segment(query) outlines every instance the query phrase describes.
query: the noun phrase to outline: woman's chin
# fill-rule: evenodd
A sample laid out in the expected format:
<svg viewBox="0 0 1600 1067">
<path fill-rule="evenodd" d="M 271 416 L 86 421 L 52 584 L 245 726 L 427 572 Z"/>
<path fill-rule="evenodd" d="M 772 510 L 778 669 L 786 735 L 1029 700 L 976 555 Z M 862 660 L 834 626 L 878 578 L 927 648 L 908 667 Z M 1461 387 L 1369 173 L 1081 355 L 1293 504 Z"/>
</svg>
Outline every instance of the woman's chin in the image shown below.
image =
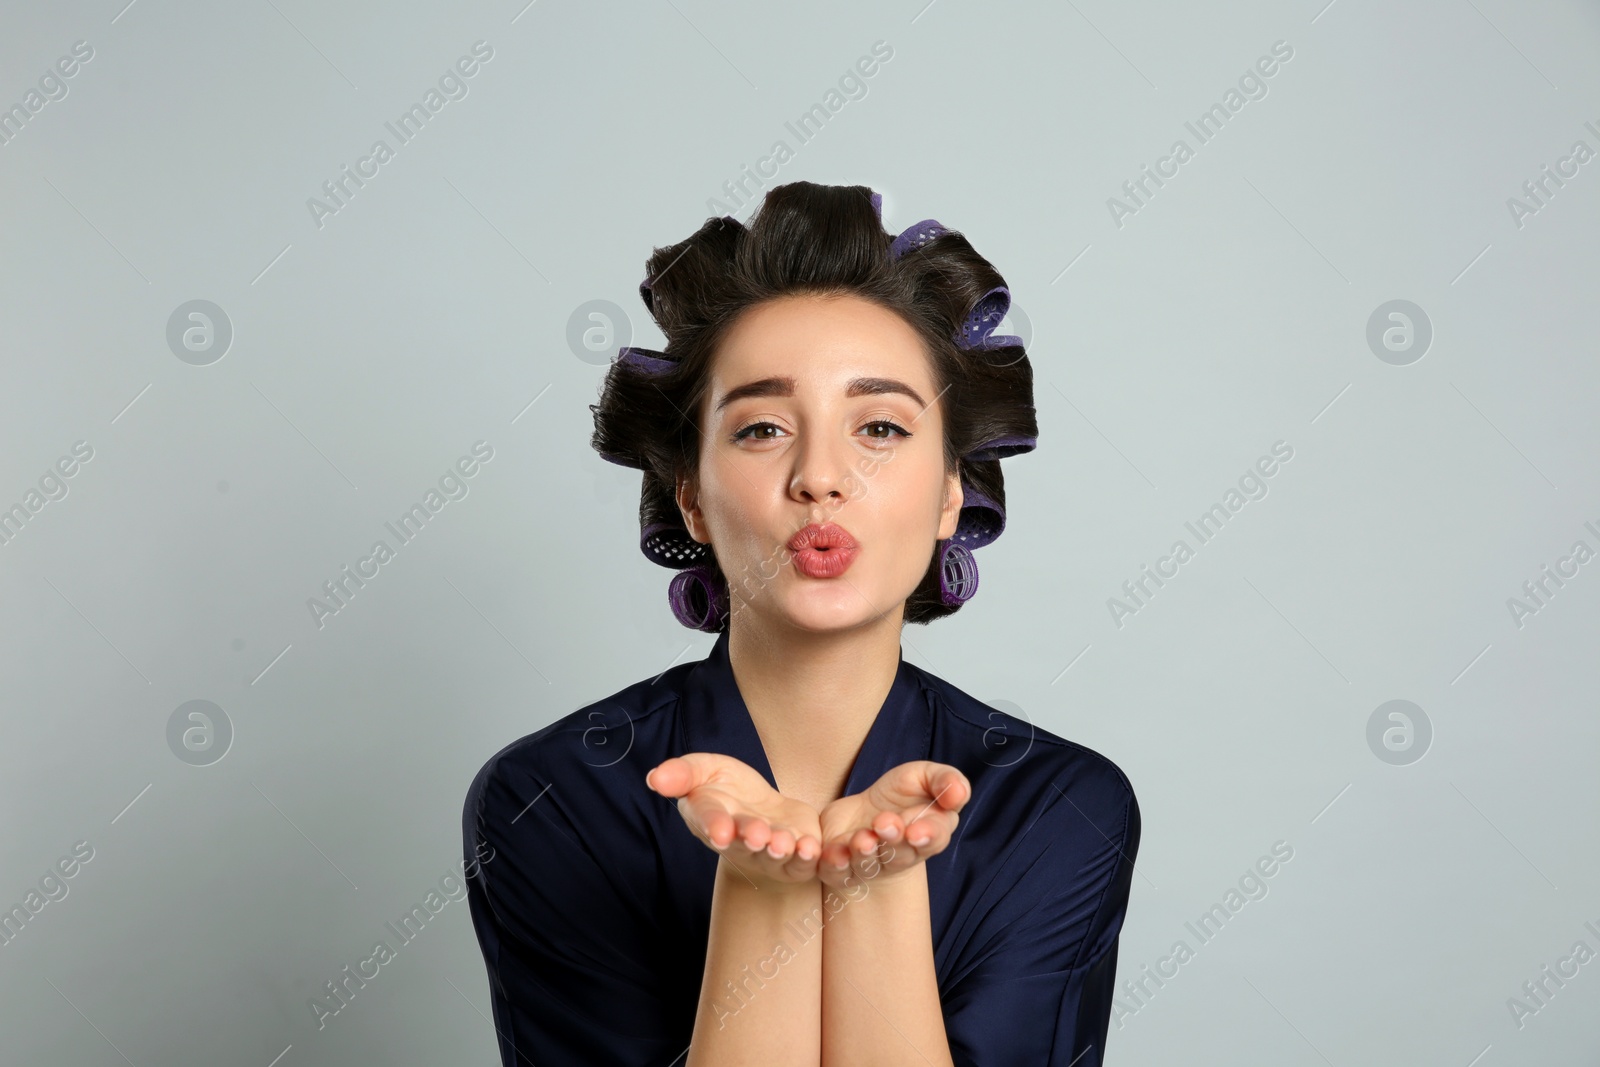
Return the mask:
<svg viewBox="0 0 1600 1067">
<path fill-rule="evenodd" d="M 875 622 L 898 605 L 885 595 L 883 604 L 874 604 L 863 590 L 836 580 L 823 582 L 808 581 L 802 586 L 789 590 L 779 606 L 785 624 L 795 629 L 819 633 L 854 629 Z"/>
</svg>

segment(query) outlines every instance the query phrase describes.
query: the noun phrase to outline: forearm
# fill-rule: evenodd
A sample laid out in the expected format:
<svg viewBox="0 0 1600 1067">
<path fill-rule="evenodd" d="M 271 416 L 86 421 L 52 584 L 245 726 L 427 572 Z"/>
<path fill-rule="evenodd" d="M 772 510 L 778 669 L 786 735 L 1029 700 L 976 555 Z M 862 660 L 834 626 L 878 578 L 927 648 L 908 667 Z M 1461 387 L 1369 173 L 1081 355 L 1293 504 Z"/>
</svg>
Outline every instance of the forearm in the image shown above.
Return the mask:
<svg viewBox="0 0 1600 1067">
<path fill-rule="evenodd" d="M 757 1062 L 775 1067 L 817 1067 L 820 1061 L 822 945 L 821 887 L 817 881 L 797 883 L 792 887 L 768 885 L 758 889 L 723 856 L 718 863 L 701 995 L 686 1067 L 738 1067 Z"/>
<path fill-rule="evenodd" d="M 935 972 L 925 863 L 920 863 L 894 880 L 865 879 L 860 884 L 865 893 L 842 894 L 848 903 L 830 916 L 824 928 L 821 988 L 822 1012 L 822 1063 L 828 1067 L 847 1067 L 858 1064 L 873 1067 L 946 1067 L 952 1065 Z"/>
</svg>

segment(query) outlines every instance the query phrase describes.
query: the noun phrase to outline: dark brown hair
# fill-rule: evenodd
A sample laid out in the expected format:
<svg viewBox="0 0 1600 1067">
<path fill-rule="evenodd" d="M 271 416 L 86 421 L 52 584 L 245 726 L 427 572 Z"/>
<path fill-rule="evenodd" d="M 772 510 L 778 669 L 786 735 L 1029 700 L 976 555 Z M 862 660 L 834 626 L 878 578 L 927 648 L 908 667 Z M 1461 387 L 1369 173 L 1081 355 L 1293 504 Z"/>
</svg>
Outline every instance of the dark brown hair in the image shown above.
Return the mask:
<svg viewBox="0 0 1600 1067">
<path fill-rule="evenodd" d="M 704 562 L 726 584 L 713 552 L 689 538 L 673 493 L 680 475 L 693 484 L 698 472 L 701 427 L 696 423 L 718 343 L 741 313 L 764 301 L 791 294 L 850 294 L 899 314 L 922 339 L 930 357 L 944 428 L 945 468 L 994 504 L 987 519 L 1003 523 L 1004 481 L 998 457 L 1028 450 L 1037 434 L 1031 366 L 1018 338 L 999 338 L 981 350 L 957 344 L 980 302 L 1006 282 L 958 231 L 933 227 L 896 239 L 883 228 L 876 195 L 866 186 L 830 186 L 798 181 L 770 188 L 748 227 L 730 217 L 712 218 L 686 240 L 652 251 L 640 297 L 667 339 L 664 352 L 635 349 L 611 363 L 594 405 L 592 445 L 606 460 L 644 471 L 639 518 L 647 557 L 676 569 Z M 940 599 L 937 545 L 922 580 L 906 602 L 904 621 L 923 624 L 958 610 Z M 995 449 L 995 442 L 1029 442 Z"/>
</svg>

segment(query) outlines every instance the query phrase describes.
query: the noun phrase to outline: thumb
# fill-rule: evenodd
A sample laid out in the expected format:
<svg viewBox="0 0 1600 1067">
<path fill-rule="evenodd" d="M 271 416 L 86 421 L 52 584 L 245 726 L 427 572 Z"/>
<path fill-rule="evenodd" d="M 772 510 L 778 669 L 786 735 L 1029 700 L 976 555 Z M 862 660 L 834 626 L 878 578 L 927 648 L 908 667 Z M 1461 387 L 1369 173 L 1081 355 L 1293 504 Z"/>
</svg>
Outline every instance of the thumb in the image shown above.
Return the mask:
<svg viewBox="0 0 1600 1067">
<path fill-rule="evenodd" d="M 971 798 L 971 784 L 964 774 L 953 766 L 929 761 L 924 768 L 924 780 L 928 797 L 944 810 L 957 812 Z"/>
<path fill-rule="evenodd" d="M 672 757 L 659 764 L 646 774 L 646 786 L 664 797 L 682 797 L 707 780 L 711 770 L 696 758 L 694 753 L 684 757 Z"/>
</svg>

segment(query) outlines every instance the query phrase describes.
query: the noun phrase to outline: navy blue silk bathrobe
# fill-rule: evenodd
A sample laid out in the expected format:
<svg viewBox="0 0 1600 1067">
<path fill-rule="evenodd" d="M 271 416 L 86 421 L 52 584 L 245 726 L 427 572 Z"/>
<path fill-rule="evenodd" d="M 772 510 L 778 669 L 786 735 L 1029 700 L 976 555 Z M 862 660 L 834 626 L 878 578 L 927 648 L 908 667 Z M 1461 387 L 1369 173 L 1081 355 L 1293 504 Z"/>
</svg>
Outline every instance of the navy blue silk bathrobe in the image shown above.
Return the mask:
<svg viewBox="0 0 1600 1067">
<path fill-rule="evenodd" d="M 732 671 L 725 630 L 705 659 L 681 664 L 551 723 L 494 754 L 474 779 L 465 802 L 463 825 L 470 911 L 487 966 L 495 1026 L 505 1066 L 682 1065 L 691 1040 L 705 962 L 717 856 L 685 827 L 675 802 L 648 789 L 645 772 L 669 757 L 702 750 L 736 757 L 777 785 Z M 1110 759 L 988 706 L 901 657 L 895 680 L 850 772 L 844 795 L 859 793 L 897 764 L 924 759 L 956 766 L 973 785 L 949 847 L 926 862 L 937 984 L 954 1063 L 974 1067 L 1099 1067 L 1112 1007 L 1118 938 L 1124 920 L 1142 823 L 1130 781 Z"/>
</svg>

